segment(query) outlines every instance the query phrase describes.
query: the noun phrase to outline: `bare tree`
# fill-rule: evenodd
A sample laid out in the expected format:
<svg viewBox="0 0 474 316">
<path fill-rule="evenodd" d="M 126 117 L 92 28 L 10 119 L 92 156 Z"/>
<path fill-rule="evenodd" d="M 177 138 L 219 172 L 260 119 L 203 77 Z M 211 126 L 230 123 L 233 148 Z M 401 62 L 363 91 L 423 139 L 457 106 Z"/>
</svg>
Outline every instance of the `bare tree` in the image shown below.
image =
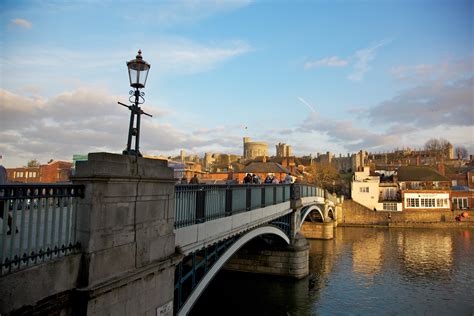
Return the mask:
<svg viewBox="0 0 474 316">
<path fill-rule="evenodd" d="M 447 158 L 449 152 L 449 148 L 451 145 L 451 143 L 445 139 L 441 138 L 440 139 L 432 138 L 427 141 L 424 146 L 424 149 L 429 152 L 437 158 L 435 159 L 443 159 Z"/>
<path fill-rule="evenodd" d="M 468 153 L 467 149 L 463 146 L 457 146 L 455 149 L 455 154 L 459 161 L 460 160 L 468 157 Z"/>
<path fill-rule="evenodd" d="M 40 163 L 35 159 L 33 159 L 27 162 L 27 167 L 39 167 L 40 165 Z"/>
<path fill-rule="evenodd" d="M 340 185 L 340 181 L 341 179 L 340 175 L 337 170 L 333 165 L 329 164 L 316 164 L 310 168 L 308 176 L 306 180 L 310 183 L 318 185 L 318 186 L 331 191 L 335 191 L 333 190 Z"/>
</svg>

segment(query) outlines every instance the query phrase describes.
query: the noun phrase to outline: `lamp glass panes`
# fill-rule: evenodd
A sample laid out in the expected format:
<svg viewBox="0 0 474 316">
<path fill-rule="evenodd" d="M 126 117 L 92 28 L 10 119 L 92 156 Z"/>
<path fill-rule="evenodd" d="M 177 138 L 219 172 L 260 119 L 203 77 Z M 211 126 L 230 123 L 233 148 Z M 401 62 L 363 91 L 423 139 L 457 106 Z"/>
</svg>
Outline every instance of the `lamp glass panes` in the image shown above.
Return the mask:
<svg viewBox="0 0 474 316">
<path fill-rule="evenodd" d="M 127 63 L 128 70 L 129 74 L 130 86 L 136 88 L 140 89 L 145 87 L 146 82 L 148 74 L 150 68 L 150 64 L 143 60 L 141 54 L 141 50 L 139 50 L 137 55 L 135 59 L 128 62 Z"/>
</svg>

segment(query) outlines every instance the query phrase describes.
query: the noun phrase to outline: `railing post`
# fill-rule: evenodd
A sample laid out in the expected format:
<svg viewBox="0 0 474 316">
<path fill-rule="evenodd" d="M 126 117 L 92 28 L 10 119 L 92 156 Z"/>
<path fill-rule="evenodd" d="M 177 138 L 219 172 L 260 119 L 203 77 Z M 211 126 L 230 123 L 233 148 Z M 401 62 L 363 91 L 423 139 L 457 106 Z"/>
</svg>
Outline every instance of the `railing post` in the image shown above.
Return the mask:
<svg viewBox="0 0 474 316">
<path fill-rule="evenodd" d="M 301 198 L 301 186 L 296 184 L 291 184 L 290 187 L 290 199 L 292 200 L 296 200 Z"/>
<path fill-rule="evenodd" d="M 246 209 L 247 211 L 251 210 L 251 190 L 250 185 L 247 185 L 246 192 Z"/>
<path fill-rule="evenodd" d="M 266 203 L 265 198 L 265 185 L 263 185 L 261 189 L 261 206 L 262 208 L 266 206 L 265 203 Z"/>
<path fill-rule="evenodd" d="M 273 186 L 273 205 L 277 204 L 276 203 L 276 186 Z"/>
<path fill-rule="evenodd" d="M 197 191 L 196 194 L 196 216 L 195 218 L 196 224 L 205 222 L 205 193 L 204 186 L 199 186 Z"/>
<path fill-rule="evenodd" d="M 231 186 L 227 186 L 226 188 L 225 205 L 225 215 L 227 216 L 231 216 L 232 214 L 232 188 Z"/>
</svg>

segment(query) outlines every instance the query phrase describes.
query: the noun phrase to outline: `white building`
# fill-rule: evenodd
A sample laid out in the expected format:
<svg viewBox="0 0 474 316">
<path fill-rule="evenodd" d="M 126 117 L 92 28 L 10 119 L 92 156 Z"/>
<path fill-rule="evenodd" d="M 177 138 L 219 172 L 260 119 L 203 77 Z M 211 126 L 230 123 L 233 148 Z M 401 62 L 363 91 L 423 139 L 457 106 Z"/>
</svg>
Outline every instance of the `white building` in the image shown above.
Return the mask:
<svg viewBox="0 0 474 316">
<path fill-rule="evenodd" d="M 370 175 L 370 171 L 369 167 L 364 167 L 363 171 L 355 172 L 351 186 L 351 196 L 354 201 L 370 209 L 392 211 L 402 211 L 402 203 L 396 201 L 396 195 L 398 188 L 396 184 L 380 184 L 380 177 L 377 175 Z"/>
</svg>

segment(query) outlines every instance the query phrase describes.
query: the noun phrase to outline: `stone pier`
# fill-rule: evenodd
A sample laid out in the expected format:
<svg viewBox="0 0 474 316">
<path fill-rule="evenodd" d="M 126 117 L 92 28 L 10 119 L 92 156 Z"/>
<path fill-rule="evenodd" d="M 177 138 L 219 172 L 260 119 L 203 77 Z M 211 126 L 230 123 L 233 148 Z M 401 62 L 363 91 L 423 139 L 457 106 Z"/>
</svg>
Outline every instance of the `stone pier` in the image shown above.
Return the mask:
<svg viewBox="0 0 474 316">
<path fill-rule="evenodd" d="M 82 247 L 78 253 L 55 259 L 0 277 L 0 314 L 69 315 L 173 315 L 174 270 L 182 256 L 175 253 L 174 216 L 174 184 L 173 173 L 165 161 L 104 153 L 94 153 L 88 155 L 88 161 L 78 162 L 72 183 L 85 185 L 85 198 L 77 200 L 77 213 L 76 236 Z"/>
<path fill-rule="evenodd" d="M 297 234 L 294 238 L 290 246 L 272 247 L 262 247 L 262 244 L 257 247 L 245 247 L 239 250 L 225 265 L 223 269 L 234 271 L 274 275 L 288 277 L 299 279 L 306 277 L 309 272 L 309 246 L 307 241 L 301 234 Z"/>
<path fill-rule="evenodd" d="M 89 161 L 79 162 L 73 180 L 74 184 L 84 184 L 86 189 L 85 199 L 79 201 L 78 210 L 79 219 L 77 228 L 78 238 L 82 245 L 83 253 L 77 288 L 78 309 L 89 315 L 138 315 L 153 314 L 172 315 L 173 307 L 174 269 L 181 257 L 175 254 L 174 217 L 174 183 L 173 174 L 166 161 L 103 153 L 89 154 Z"/>
<path fill-rule="evenodd" d="M 316 222 L 305 222 L 301 228 L 301 232 L 306 238 L 311 239 L 327 239 L 325 240 L 333 239 L 334 235 L 334 227 L 335 221 L 330 221 L 322 223 Z"/>
</svg>

